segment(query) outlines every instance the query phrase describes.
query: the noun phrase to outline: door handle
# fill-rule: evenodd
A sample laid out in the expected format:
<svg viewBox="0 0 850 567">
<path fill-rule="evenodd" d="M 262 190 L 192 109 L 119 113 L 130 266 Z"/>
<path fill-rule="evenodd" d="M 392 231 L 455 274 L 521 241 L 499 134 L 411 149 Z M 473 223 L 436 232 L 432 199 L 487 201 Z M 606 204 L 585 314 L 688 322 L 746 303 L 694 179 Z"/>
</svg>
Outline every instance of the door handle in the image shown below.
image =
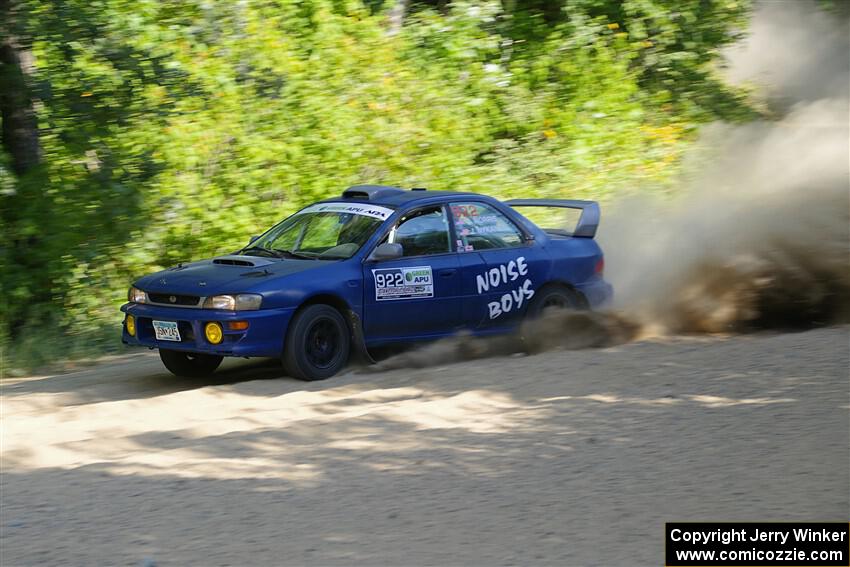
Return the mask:
<svg viewBox="0 0 850 567">
<path fill-rule="evenodd" d="M 457 272 L 457 269 L 446 269 L 440 271 L 440 276 L 443 277 L 450 277 L 454 276 Z"/>
</svg>

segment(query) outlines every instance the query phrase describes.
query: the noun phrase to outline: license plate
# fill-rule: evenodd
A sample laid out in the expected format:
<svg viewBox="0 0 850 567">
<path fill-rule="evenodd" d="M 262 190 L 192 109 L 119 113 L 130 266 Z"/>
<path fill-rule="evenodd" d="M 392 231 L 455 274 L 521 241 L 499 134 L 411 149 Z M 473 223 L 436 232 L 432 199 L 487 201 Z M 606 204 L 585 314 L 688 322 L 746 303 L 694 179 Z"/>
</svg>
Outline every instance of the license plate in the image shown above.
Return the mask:
<svg viewBox="0 0 850 567">
<path fill-rule="evenodd" d="M 152 323 L 155 331 L 156 340 L 170 341 L 179 342 L 181 339 L 177 324 L 176 322 L 158 321 L 154 320 Z"/>
</svg>

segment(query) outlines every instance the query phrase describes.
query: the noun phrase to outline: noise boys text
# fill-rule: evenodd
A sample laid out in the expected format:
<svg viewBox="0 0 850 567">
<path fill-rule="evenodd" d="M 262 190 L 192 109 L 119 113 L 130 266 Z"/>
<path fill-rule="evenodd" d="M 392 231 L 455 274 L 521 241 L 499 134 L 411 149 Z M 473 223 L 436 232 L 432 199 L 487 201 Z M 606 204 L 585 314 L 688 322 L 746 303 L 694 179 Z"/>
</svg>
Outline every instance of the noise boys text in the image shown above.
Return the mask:
<svg viewBox="0 0 850 567">
<path fill-rule="evenodd" d="M 505 284 L 515 282 L 521 277 L 528 275 L 528 267 L 523 256 L 489 269 L 484 273 L 476 276 L 477 294 L 481 294 Z M 488 303 L 489 318 L 494 319 L 503 314 L 519 308 L 534 295 L 531 278 L 525 278 L 523 282 L 502 295 L 499 299 Z"/>
</svg>

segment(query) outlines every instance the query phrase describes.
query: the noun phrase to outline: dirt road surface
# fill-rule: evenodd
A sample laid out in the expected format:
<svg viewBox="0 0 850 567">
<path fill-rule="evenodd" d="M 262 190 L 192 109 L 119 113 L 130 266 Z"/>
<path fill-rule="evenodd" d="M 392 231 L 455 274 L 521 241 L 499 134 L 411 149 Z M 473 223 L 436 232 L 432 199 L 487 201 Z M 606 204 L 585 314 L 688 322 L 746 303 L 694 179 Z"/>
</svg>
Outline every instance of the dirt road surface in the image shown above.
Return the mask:
<svg viewBox="0 0 850 567">
<path fill-rule="evenodd" d="M 351 373 L 320 383 L 301 383 L 285 377 L 274 363 L 230 363 L 211 381 L 178 380 L 164 372 L 155 354 L 140 354 L 72 374 L 3 381 L 2 390 L 2 493 L 0 548 L 2 565 L 341 565 L 364 564 L 423 565 L 661 565 L 665 520 L 847 520 L 850 508 L 849 326 L 791 334 L 717 338 L 681 338 L 635 343 L 615 348 L 482 360 L 441 367 L 370 374 Z"/>
</svg>

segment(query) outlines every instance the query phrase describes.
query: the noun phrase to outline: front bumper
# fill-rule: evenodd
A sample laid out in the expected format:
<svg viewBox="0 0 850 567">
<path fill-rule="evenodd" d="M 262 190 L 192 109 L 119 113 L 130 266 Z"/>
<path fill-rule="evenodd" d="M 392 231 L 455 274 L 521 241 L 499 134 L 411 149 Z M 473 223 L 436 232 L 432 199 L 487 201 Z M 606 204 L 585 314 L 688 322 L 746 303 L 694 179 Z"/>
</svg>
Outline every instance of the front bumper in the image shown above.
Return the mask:
<svg viewBox="0 0 850 567">
<path fill-rule="evenodd" d="M 124 323 L 122 330 L 122 342 L 128 345 L 239 357 L 276 357 L 281 355 L 286 332 L 295 308 L 277 309 L 265 309 L 235 312 L 218 310 L 180 308 L 128 303 L 120 307 L 123 313 L 133 315 L 136 320 L 136 336 L 130 336 Z M 182 341 L 156 341 L 152 320 L 177 322 Z M 221 322 L 224 329 L 224 340 L 215 346 L 206 340 L 203 328 L 207 322 Z M 249 329 L 242 331 L 230 331 L 225 324 L 228 321 L 248 321 Z"/>
</svg>

